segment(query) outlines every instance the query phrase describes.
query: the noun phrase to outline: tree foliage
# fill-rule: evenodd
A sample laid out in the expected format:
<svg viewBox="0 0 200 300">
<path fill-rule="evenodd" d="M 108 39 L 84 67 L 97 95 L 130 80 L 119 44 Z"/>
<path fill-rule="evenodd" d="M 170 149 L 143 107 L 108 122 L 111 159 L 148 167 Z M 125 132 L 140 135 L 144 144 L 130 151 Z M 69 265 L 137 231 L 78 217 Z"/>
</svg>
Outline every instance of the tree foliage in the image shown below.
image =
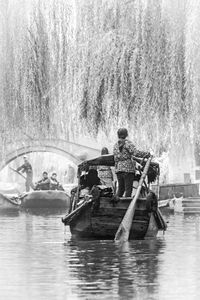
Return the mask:
<svg viewBox="0 0 200 300">
<path fill-rule="evenodd" d="M 84 133 L 96 137 L 102 130 L 110 141 L 119 126 L 127 126 L 131 135 L 137 144 L 154 148 L 157 152 L 168 148 L 170 144 L 185 138 L 200 140 L 199 103 L 199 46 L 198 31 L 200 26 L 198 1 L 193 0 L 189 10 L 187 0 L 182 1 L 178 0 L 159 1 L 155 0 L 85 0 L 68 1 L 60 0 L 24 1 L 24 7 L 20 6 L 18 13 L 21 17 L 20 25 L 13 19 L 14 9 L 10 11 L 11 6 L 1 5 L 1 12 L 4 17 L 1 22 L 1 54 L 2 58 L 0 75 L 1 81 L 0 90 L 2 114 L 1 118 L 2 130 L 2 138 L 6 139 L 6 130 L 13 132 L 13 136 L 18 136 L 24 131 L 33 136 L 69 138 L 77 137 Z"/>
</svg>

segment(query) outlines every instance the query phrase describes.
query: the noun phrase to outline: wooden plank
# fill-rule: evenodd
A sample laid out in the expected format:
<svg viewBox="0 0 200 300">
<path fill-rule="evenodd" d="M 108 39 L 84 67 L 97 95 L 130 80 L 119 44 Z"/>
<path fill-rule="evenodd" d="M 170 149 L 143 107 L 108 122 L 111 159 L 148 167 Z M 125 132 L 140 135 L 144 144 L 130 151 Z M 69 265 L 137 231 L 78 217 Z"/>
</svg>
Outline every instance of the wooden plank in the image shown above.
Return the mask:
<svg viewBox="0 0 200 300">
<path fill-rule="evenodd" d="M 105 237 L 113 239 L 120 223 L 122 218 L 118 218 L 120 217 L 113 219 L 105 216 L 101 218 L 95 217 L 97 218 L 93 217 L 92 218 L 91 224 L 93 233 L 97 236 L 106 238 Z M 148 227 L 149 221 L 149 220 L 143 221 L 145 220 L 133 220 L 132 225 L 130 231 L 130 239 L 139 238 L 144 238 L 145 235 Z"/>
</svg>

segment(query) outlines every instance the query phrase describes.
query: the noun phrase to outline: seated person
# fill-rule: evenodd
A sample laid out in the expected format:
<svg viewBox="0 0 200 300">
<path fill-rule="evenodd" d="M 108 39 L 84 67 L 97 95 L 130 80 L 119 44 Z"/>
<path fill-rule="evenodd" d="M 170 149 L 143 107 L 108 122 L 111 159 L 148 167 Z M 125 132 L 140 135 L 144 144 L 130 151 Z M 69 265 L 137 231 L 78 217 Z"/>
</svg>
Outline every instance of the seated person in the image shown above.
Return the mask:
<svg viewBox="0 0 200 300">
<path fill-rule="evenodd" d="M 80 178 L 80 184 L 82 189 L 87 188 L 91 189 L 94 185 L 101 185 L 101 181 L 99 177 L 98 178 L 98 173 L 96 169 L 90 169 L 86 175 L 82 175 Z"/>
<path fill-rule="evenodd" d="M 64 190 L 62 186 L 57 179 L 57 175 L 54 171 L 54 174 L 53 172 L 50 178 L 50 189 L 53 190 Z"/>
<path fill-rule="evenodd" d="M 106 185 L 108 187 L 113 187 L 113 175 L 112 170 L 110 166 L 99 166 L 97 167 L 98 173 L 98 175 L 103 185 Z M 101 151 L 101 155 L 108 155 L 109 153 L 108 149 L 105 147 L 103 147 Z"/>
<path fill-rule="evenodd" d="M 99 177 L 98 178 L 98 173 L 96 169 L 90 169 L 87 174 L 81 175 L 80 178 L 80 190 L 86 190 L 82 192 L 83 195 L 85 191 L 86 194 L 88 194 L 90 190 L 91 190 L 94 185 L 101 185 L 101 181 Z M 71 194 L 75 194 L 77 191 L 78 187 L 76 187 L 71 190 Z"/>
<path fill-rule="evenodd" d="M 42 175 L 43 175 L 43 177 L 40 181 L 39 180 L 36 184 L 35 190 L 49 190 L 50 188 L 50 181 L 48 177 L 48 174 L 45 170 Z"/>
</svg>

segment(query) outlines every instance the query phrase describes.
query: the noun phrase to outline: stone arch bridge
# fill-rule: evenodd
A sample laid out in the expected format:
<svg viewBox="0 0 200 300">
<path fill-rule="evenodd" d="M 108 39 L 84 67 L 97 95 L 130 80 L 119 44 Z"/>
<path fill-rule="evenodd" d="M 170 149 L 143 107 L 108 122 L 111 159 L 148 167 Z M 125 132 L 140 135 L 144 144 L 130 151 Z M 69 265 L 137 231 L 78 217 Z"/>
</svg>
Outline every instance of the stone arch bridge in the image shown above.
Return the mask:
<svg viewBox="0 0 200 300">
<path fill-rule="evenodd" d="M 77 165 L 82 161 L 96 156 L 100 155 L 100 150 L 87 146 L 72 142 L 64 140 L 58 139 L 51 139 L 37 140 L 30 139 L 26 140 L 22 140 L 7 144 L 4 150 L 4 155 L 1 160 L 0 165 L 0 171 L 8 164 L 12 161 L 19 157 L 29 153 L 36 152 L 50 152 L 58 154 L 63 156 L 67 158 Z"/>
</svg>

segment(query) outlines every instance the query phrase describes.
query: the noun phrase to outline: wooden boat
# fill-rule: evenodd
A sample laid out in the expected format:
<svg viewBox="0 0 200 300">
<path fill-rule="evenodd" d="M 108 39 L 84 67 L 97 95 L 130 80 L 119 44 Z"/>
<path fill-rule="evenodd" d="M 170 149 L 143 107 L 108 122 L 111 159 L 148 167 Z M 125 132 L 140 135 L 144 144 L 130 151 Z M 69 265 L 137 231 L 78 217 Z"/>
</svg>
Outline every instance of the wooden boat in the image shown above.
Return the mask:
<svg viewBox="0 0 200 300">
<path fill-rule="evenodd" d="M 60 208 L 69 207 L 70 199 L 70 198 L 64 191 L 54 190 L 41 190 L 39 191 L 35 191 L 27 193 L 22 197 L 21 198 L 21 207 L 26 208 Z"/>
<path fill-rule="evenodd" d="M 13 201 L 7 196 L 1 193 L 0 194 L 0 209 L 18 209 L 19 207 L 19 203 L 18 201 L 14 201 L 13 199 Z"/>
<path fill-rule="evenodd" d="M 35 208 L 33 209 L 42 208 L 51 208 L 49 209 L 65 208 L 69 207 L 70 203 L 70 198 L 64 191 L 52 190 L 42 190 L 40 191 L 35 191 L 26 193 L 18 196 L 13 196 L 11 197 L 3 195 L 2 194 L 3 198 L 2 207 L 8 207 L 10 208 L 15 206 L 19 208 Z"/>
<path fill-rule="evenodd" d="M 78 186 L 75 196 L 71 196 L 71 208 L 68 214 L 62 218 L 62 222 L 66 225 L 69 225 L 72 236 L 100 239 L 114 239 L 115 235 L 131 201 L 132 201 L 132 198 L 117 198 L 108 188 L 100 186 L 93 187 L 89 195 L 81 197 L 80 186 Z M 137 199 L 135 211 L 131 226 L 129 239 L 143 239 L 149 237 L 155 237 L 159 230 L 166 230 L 166 224 L 158 207 L 158 203 L 155 203 L 155 197 L 149 195 L 146 181 L 143 186 L 142 195 L 139 199 Z M 113 155 L 104 155 L 94 159 L 85 161 L 78 166 L 78 178 L 80 179 L 81 172 L 91 167 L 100 165 L 109 166 L 114 166 L 114 159 Z M 159 172 L 159 164 L 151 162 L 147 176 L 148 183 L 155 180 Z M 141 163 L 144 167 L 144 160 L 135 158 L 136 161 Z"/>
</svg>

